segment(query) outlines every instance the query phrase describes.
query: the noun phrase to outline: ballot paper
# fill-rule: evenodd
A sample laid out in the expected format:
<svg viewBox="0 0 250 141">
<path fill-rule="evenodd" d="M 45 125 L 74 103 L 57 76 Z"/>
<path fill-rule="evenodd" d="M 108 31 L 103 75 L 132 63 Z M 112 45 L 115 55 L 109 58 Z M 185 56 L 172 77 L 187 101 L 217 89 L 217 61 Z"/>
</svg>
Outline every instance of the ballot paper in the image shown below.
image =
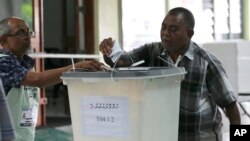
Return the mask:
<svg viewBox="0 0 250 141">
<path fill-rule="evenodd" d="M 120 46 L 118 41 L 114 40 L 113 42 L 115 43 L 113 43 L 112 52 L 108 57 L 110 57 L 114 64 L 117 60 L 118 58 L 119 60 L 119 58 L 122 53 L 122 50 Z"/>
</svg>

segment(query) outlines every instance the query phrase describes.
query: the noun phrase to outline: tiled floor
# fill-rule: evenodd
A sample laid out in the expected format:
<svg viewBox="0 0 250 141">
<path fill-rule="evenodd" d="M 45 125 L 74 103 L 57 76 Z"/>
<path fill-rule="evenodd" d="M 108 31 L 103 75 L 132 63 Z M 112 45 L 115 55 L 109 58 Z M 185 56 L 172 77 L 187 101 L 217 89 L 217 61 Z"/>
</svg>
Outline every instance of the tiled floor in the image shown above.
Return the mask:
<svg viewBox="0 0 250 141">
<path fill-rule="evenodd" d="M 73 141 L 73 135 L 71 126 L 60 126 L 62 127 L 51 128 L 41 129 L 36 131 L 35 141 Z"/>
<path fill-rule="evenodd" d="M 71 125 L 67 125 L 65 126 L 61 126 L 53 128 L 46 128 L 37 130 L 36 134 L 36 138 L 35 141 L 73 141 L 73 132 L 72 127 Z M 229 128 L 225 127 L 228 125 L 228 121 L 229 120 L 225 119 L 225 126 L 224 130 L 223 141 L 229 141 Z M 246 124 L 250 124 L 250 118 L 243 114 L 242 117 L 243 123 Z"/>
</svg>

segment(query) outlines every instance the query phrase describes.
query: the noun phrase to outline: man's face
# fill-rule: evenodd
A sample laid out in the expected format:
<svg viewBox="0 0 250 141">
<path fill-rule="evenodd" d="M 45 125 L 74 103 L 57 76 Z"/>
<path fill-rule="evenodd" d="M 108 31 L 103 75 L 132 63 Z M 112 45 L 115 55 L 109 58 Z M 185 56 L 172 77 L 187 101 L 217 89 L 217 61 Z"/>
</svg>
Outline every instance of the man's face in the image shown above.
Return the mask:
<svg viewBox="0 0 250 141">
<path fill-rule="evenodd" d="M 187 31 L 182 15 L 175 16 L 173 15 L 167 15 L 163 21 L 162 23 L 161 32 L 161 37 L 162 43 L 167 52 L 174 53 L 182 52 L 182 50 L 186 50 L 186 49 L 188 46 L 189 41 L 191 37 L 189 37 Z"/>
<path fill-rule="evenodd" d="M 29 28 L 25 22 L 19 19 L 13 19 L 9 21 L 10 26 L 12 27 L 12 31 L 7 36 L 6 34 L 7 38 L 8 48 L 15 53 L 24 53 L 28 52 L 31 48 L 31 38 L 29 34 Z"/>
</svg>

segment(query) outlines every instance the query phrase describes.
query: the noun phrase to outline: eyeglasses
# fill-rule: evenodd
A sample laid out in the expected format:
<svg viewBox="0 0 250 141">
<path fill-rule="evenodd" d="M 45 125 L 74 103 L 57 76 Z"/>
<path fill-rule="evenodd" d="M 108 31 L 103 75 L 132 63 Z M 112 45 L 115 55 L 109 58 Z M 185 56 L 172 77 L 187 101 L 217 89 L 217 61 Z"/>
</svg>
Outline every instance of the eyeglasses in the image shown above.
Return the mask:
<svg viewBox="0 0 250 141">
<path fill-rule="evenodd" d="M 5 34 L 5 36 L 11 36 L 9 37 L 16 36 L 17 36 L 21 38 L 25 38 L 29 36 L 30 37 L 35 37 L 35 33 L 36 32 L 27 30 L 21 29 L 16 32 L 17 33 L 11 34 Z"/>
</svg>

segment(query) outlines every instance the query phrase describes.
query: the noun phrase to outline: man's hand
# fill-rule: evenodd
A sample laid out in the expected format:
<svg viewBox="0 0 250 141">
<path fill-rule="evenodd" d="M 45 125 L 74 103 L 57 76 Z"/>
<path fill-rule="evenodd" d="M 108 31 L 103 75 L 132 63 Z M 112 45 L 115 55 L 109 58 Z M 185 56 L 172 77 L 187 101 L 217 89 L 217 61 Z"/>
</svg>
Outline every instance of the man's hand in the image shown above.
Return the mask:
<svg viewBox="0 0 250 141">
<path fill-rule="evenodd" d="M 90 69 L 96 71 L 103 71 L 103 67 L 101 67 L 105 65 L 104 64 L 100 62 L 93 60 L 89 61 L 82 61 L 75 64 L 76 69 L 77 68 Z"/>
<path fill-rule="evenodd" d="M 108 56 L 112 53 L 113 41 L 111 37 L 110 37 L 106 39 L 105 39 L 100 43 L 99 48 L 100 52 L 102 52 L 104 56 L 105 55 Z"/>
</svg>

